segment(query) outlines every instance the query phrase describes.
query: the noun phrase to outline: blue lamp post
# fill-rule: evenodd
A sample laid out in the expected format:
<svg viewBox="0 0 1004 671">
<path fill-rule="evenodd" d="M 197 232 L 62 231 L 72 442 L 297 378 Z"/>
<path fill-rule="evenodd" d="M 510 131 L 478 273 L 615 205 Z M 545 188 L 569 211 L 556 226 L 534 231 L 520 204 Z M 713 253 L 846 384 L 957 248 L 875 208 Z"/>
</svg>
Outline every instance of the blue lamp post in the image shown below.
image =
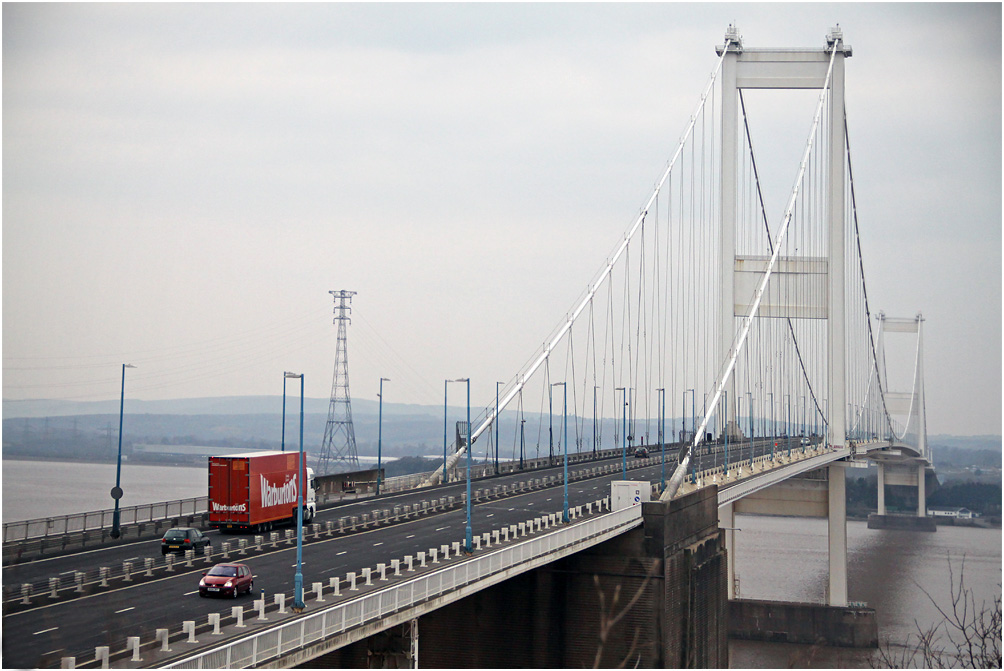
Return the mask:
<svg viewBox="0 0 1004 671">
<path fill-rule="evenodd" d="M 380 377 L 380 390 L 378 395 L 379 401 L 378 426 L 378 465 L 377 474 L 376 495 L 379 496 L 380 491 L 382 468 L 382 403 L 383 397 L 382 392 L 383 382 L 390 381 L 388 378 L 384 378 Z"/>
<path fill-rule="evenodd" d="M 615 388 L 615 392 L 620 391 L 623 393 L 624 401 L 622 412 L 622 423 L 623 427 L 622 434 L 622 476 L 625 481 L 626 479 L 626 460 L 627 438 L 627 422 L 626 418 L 628 405 L 627 398 L 627 393 L 624 387 Z"/>
<path fill-rule="evenodd" d="M 130 364 L 122 364 L 121 388 L 120 401 L 120 417 L 116 479 L 115 487 L 111 491 L 111 496 L 114 501 L 113 523 L 111 533 L 111 537 L 116 539 L 120 537 L 120 500 L 123 496 L 123 492 L 121 488 L 121 470 L 122 438 L 124 407 L 124 390 L 125 368 L 136 368 Z"/>
<path fill-rule="evenodd" d="M 685 409 L 685 400 L 687 392 L 690 392 L 692 397 L 691 430 L 694 435 L 688 439 L 692 442 L 696 434 L 696 412 L 695 408 L 696 402 L 696 394 L 695 389 L 686 389 L 683 396 L 684 406 L 683 410 L 684 440 L 688 440 L 686 432 Z M 691 460 L 691 482 L 696 484 L 696 464 L 697 458 L 694 454 Z"/>
<path fill-rule="evenodd" d="M 285 435 L 286 413 L 286 376 L 284 373 L 283 380 L 283 391 L 282 414 L 281 443 L 281 451 L 284 452 L 284 439 Z"/>
<path fill-rule="evenodd" d="M 468 555 L 473 553 L 473 539 L 471 518 L 472 514 L 471 489 L 471 454 L 472 450 L 471 437 L 470 410 L 470 378 L 461 378 L 456 381 L 463 381 L 467 383 L 467 443 L 466 448 L 467 452 L 466 485 L 466 515 L 465 538 L 465 551 Z"/>
<path fill-rule="evenodd" d="M 724 442 L 725 476 L 727 477 L 729 473 L 728 429 L 728 424 L 729 420 L 728 413 L 728 393 L 723 390 L 721 401 L 716 414 L 716 420 L 718 415 L 723 415 L 723 431 L 722 431 Z"/>
<path fill-rule="evenodd" d="M 563 450 L 563 478 L 564 484 L 563 505 L 562 520 L 564 524 L 570 522 L 568 498 L 568 454 L 567 445 L 568 441 L 567 422 L 567 387 L 565 382 L 551 383 L 551 387 L 559 385 L 563 387 L 563 438 L 562 442 Z"/>
<path fill-rule="evenodd" d="M 300 379 L 301 383 L 298 470 L 297 495 L 298 511 L 296 517 L 297 538 L 296 569 L 294 580 L 294 602 L 292 607 L 295 612 L 302 612 L 305 608 L 303 597 L 302 554 L 303 522 L 303 489 L 306 484 L 303 447 L 304 387 L 304 375 L 285 371 L 283 378 Z"/>
<path fill-rule="evenodd" d="M 596 458 L 598 438 L 597 437 L 597 394 L 598 386 L 594 384 L 593 405 L 593 458 Z"/>
<path fill-rule="evenodd" d="M 499 396 L 499 386 L 505 384 L 502 382 L 496 382 L 496 411 L 494 423 L 495 425 L 495 443 L 494 466 L 494 472 L 497 476 L 499 472 L 498 458 L 499 442 L 499 423 L 500 419 Z"/>
<path fill-rule="evenodd" d="M 665 408 L 665 388 L 660 388 L 655 391 L 659 392 L 661 401 L 660 409 L 659 436 L 660 451 L 662 455 L 661 464 L 661 490 L 665 490 L 666 483 L 665 480 L 665 456 L 666 446 L 664 440 Z"/>
</svg>

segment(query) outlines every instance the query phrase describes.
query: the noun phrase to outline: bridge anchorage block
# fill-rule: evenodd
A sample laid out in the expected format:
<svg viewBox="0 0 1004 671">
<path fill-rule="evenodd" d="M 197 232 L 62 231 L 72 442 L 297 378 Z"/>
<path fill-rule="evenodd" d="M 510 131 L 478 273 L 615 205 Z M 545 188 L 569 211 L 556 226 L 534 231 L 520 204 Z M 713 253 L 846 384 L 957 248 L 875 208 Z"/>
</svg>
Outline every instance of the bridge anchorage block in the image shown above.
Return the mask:
<svg viewBox="0 0 1004 671">
<path fill-rule="evenodd" d="M 76 657 L 62 657 L 60 669 L 74 669 L 76 665 Z"/>
<path fill-rule="evenodd" d="M 397 577 L 401 575 L 400 568 L 400 560 L 396 559 L 392 559 L 390 562 L 391 569 L 394 571 L 394 576 Z"/>
<path fill-rule="evenodd" d="M 190 549 L 185 551 L 185 567 L 191 567 L 194 565 L 192 564 L 194 557 L 194 549 Z"/>
<path fill-rule="evenodd" d="M 255 620 L 262 621 L 267 621 L 267 618 L 265 614 L 266 606 L 266 601 L 263 594 L 262 598 L 253 602 L 254 609 L 258 611 L 258 616 Z"/>
<path fill-rule="evenodd" d="M 482 543 L 486 548 L 491 546 L 491 534 L 488 532 L 484 532 L 486 533 L 481 534 Z"/>
<path fill-rule="evenodd" d="M 144 566 L 145 572 L 144 574 L 148 577 L 152 577 L 153 573 L 153 569 L 155 561 L 153 558 L 144 558 Z"/>
<path fill-rule="evenodd" d="M 336 577 L 329 578 L 329 587 L 331 588 L 333 596 L 337 597 L 341 596 L 340 591 L 340 579 Z"/>
<path fill-rule="evenodd" d="M 364 578 L 366 586 L 372 586 L 372 570 L 367 567 L 361 570 L 362 576 Z"/>
<path fill-rule="evenodd" d="M 28 583 L 22 583 L 21 587 L 21 591 L 22 597 L 21 604 L 26 605 L 30 605 L 30 600 L 33 590 L 32 584 Z"/>
<path fill-rule="evenodd" d="M 347 572 L 346 577 L 349 583 L 349 591 L 358 591 L 356 583 L 356 572 Z"/>
<path fill-rule="evenodd" d="M 312 588 L 315 594 L 315 600 L 319 603 L 325 602 L 325 599 L 323 597 L 323 582 L 312 582 Z"/>
<path fill-rule="evenodd" d="M 110 571 L 109 567 L 100 567 L 99 570 L 100 584 L 99 582 L 100 587 L 108 587 L 108 579 Z M 170 561 L 168 561 L 168 571 L 172 570 Z M 173 559 L 172 555 L 168 555 L 168 560 Z"/>
<path fill-rule="evenodd" d="M 379 581 L 387 581 L 388 579 L 386 576 L 386 563 L 378 563 L 376 567 L 377 571 L 380 575 Z"/>
<path fill-rule="evenodd" d="M 52 599 L 56 599 L 58 596 L 58 591 L 60 583 L 60 579 L 57 577 L 50 577 L 49 580 L 49 588 L 50 592 L 49 597 Z"/>
<path fill-rule="evenodd" d="M 163 652 L 170 652 L 171 650 L 169 643 L 169 629 L 163 628 L 165 629 L 156 629 L 156 641 L 160 642 L 161 646 L 160 650 Z"/>
<path fill-rule="evenodd" d="M 333 523 L 330 519 L 325 522 L 325 534 L 330 538 L 333 534 Z"/>
<path fill-rule="evenodd" d="M 231 616 L 236 619 L 236 628 L 245 628 L 246 626 L 243 621 L 244 609 L 240 606 L 235 606 L 231 608 Z"/>
<path fill-rule="evenodd" d="M 75 587 L 74 591 L 77 593 L 84 593 L 84 585 L 85 573 L 77 571 L 74 571 L 74 577 Z"/>
<path fill-rule="evenodd" d="M 500 534 L 499 530 L 493 530 L 491 533 L 492 544 L 498 544 L 500 541 Z"/>
<path fill-rule="evenodd" d="M 503 542 L 507 542 L 509 541 L 510 529 L 509 527 L 504 527 L 502 530 L 502 540 Z"/>
<path fill-rule="evenodd" d="M 213 628 L 212 635 L 221 635 L 222 633 L 220 627 L 220 619 L 221 621 L 220 613 L 210 613 L 208 616 L 208 622 Z"/>
<path fill-rule="evenodd" d="M 426 553 L 423 551 L 416 553 L 419 561 L 420 568 L 426 568 Z"/>
<path fill-rule="evenodd" d="M 413 563 L 413 559 L 412 555 L 406 555 L 404 558 L 404 562 L 406 566 L 406 571 L 410 572 L 414 571 Z"/>
<path fill-rule="evenodd" d="M 476 536 L 472 538 L 473 542 L 473 545 L 476 552 L 481 550 L 481 538 L 480 536 Z"/>
<path fill-rule="evenodd" d="M 274 604 L 278 606 L 278 614 L 286 614 L 285 605 L 285 593 L 276 593 L 273 598 Z"/>
<path fill-rule="evenodd" d="M 242 555 L 246 555 L 247 549 L 247 540 L 243 538 L 238 540 L 238 554 Z"/>
<path fill-rule="evenodd" d="M 456 541 L 452 543 L 452 548 L 454 555 L 459 557 L 461 553 L 461 541 Z"/>
<path fill-rule="evenodd" d="M 263 535 L 255 535 L 253 540 L 254 540 L 255 551 L 261 551 L 262 547 L 263 539 Z"/>
<path fill-rule="evenodd" d="M 279 536 L 278 532 L 270 532 L 269 537 L 269 541 L 274 549 L 276 546 L 277 548 L 279 540 Z"/>
<path fill-rule="evenodd" d="M 439 563 L 438 560 L 438 550 L 434 548 L 429 550 L 429 555 L 431 563 L 435 564 Z"/>
<path fill-rule="evenodd" d="M 441 555 L 444 561 L 449 560 L 450 556 L 450 546 L 447 544 L 443 544 L 440 548 Z"/>
</svg>

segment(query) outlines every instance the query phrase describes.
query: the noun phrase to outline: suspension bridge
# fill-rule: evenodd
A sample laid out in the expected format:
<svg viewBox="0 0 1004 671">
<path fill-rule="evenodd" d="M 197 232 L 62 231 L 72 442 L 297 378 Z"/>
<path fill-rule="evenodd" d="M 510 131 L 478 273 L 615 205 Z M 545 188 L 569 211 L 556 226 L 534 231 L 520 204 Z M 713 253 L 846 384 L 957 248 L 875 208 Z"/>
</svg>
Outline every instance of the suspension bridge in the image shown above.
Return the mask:
<svg viewBox="0 0 1004 671">
<path fill-rule="evenodd" d="M 148 563 L 141 580 L 130 550 L 66 559 L 63 583 L 22 567 L 16 579 L 5 574 L 4 660 L 7 665 L 228 667 L 287 666 L 317 658 L 331 665 L 548 666 L 611 665 L 630 659 L 642 665 L 727 666 L 723 645 L 728 599 L 735 595 L 733 530 L 735 512 L 816 515 L 829 519 L 829 609 L 855 609 L 848 596 L 844 470 L 879 463 L 879 520 L 884 520 L 884 484 L 916 486 L 919 518 L 924 518 L 925 481 L 931 469 L 924 404 L 922 318 L 889 318 L 869 304 L 861 237 L 868 216 L 859 217 L 851 160 L 851 124 L 844 97 L 845 64 L 852 52 L 838 27 L 829 32 L 821 49 L 750 49 L 730 26 L 696 107 L 654 188 L 582 293 L 520 370 L 497 389 L 497 397 L 457 425 L 452 446 L 444 443 L 444 464 L 407 491 L 324 511 L 306 531 L 305 582 L 315 587 L 305 615 L 285 611 L 282 583 L 272 578 L 275 601 L 213 614 L 189 597 L 165 609 L 149 606 L 178 592 L 178 566 Z M 758 138 L 743 92 L 790 89 L 818 91 L 813 113 L 804 122 L 804 147 L 784 203 L 767 203 L 757 151 L 772 138 Z M 288 572 L 289 548 L 275 537 L 216 542 L 225 560 L 240 551 L 263 585 L 273 573 Z M 913 388 L 890 390 L 885 347 L 890 332 L 916 337 Z M 615 615 L 622 586 L 621 607 L 635 589 L 630 618 Z M 512 638 L 534 642 L 521 654 L 502 644 Z M 108 612 L 116 631 L 83 613 Z M 517 604 L 529 613 L 526 623 L 511 621 Z M 107 569 L 128 555 L 130 568 Z M 625 485 L 638 499 L 617 497 Z"/>
</svg>

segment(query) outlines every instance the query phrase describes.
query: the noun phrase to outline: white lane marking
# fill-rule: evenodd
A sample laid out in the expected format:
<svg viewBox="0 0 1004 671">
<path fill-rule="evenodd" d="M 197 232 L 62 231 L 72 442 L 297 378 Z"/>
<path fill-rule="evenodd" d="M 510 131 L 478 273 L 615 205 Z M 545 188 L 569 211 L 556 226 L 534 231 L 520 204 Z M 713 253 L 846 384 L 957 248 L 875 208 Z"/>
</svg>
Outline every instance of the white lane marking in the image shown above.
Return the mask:
<svg viewBox="0 0 1004 671">
<path fill-rule="evenodd" d="M 491 517 L 495 515 L 492 513 L 488 514 L 487 513 L 486 517 Z"/>
<path fill-rule="evenodd" d="M 289 566 L 292 568 L 296 568 L 297 566 L 297 564 L 293 564 Z M 306 565 L 307 562 L 303 561 L 300 562 L 301 567 L 302 565 Z"/>
<path fill-rule="evenodd" d="M 36 632 L 32 635 L 38 635 L 50 632 L 59 629 L 58 625 L 57 627 L 54 627 Z"/>
<path fill-rule="evenodd" d="M 410 539 L 415 537 L 415 534 L 410 535 L 406 536 L 406 539 Z"/>
<path fill-rule="evenodd" d="M 184 593 L 185 596 L 196 594 L 197 594 L 199 590 L 195 590 L 190 592 Z"/>
<path fill-rule="evenodd" d="M 373 544 L 373 547 L 377 547 L 378 546 L 383 545 L 383 542 L 378 542 Z"/>
<path fill-rule="evenodd" d="M 445 526 L 447 527 L 438 528 L 434 531 L 442 531 L 450 528 L 449 526 Z"/>
<path fill-rule="evenodd" d="M 121 610 L 115 611 L 115 614 L 119 614 L 127 612 L 132 610 L 136 607 L 129 607 Z"/>
</svg>

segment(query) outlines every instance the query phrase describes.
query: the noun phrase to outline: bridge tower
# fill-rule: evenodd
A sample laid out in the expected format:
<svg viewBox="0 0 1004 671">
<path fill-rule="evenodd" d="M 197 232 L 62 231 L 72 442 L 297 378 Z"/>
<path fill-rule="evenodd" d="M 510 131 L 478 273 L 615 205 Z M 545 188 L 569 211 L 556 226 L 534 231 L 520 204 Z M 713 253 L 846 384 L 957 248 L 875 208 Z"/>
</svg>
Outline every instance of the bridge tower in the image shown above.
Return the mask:
<svg viewBox="0 0 1004 671">
<path fill-rule="evenodd" d="M 933 461 L 927 439 L 923 359 L 923 316 L 919 312 L 915 318 L 891 318 L 882 313 L 877 316 L 879 323 L 878 351 L 883 379 L 889 380 L 886 368 L 887 333 L 916 334 L 916 354 L 912 384 L 913 388 L 909 391 L 885 389 L 884 399 L 890 419 L 889 448 L 868 454 L 878 467 L 878 502 L 876 515 L 869 517 L 869 528 L 905 528 L 934 531 L 937 527 L 927 519 L 926 503 L 928 472 Z M 916 520 L 905 520 L 901 517 L 887 514 L 885 496 L 887 486 L 917 487 L 917 499 Z"/>
<path fill-rule="evenodd" d="M 347 344 L 347 326 L 350 322 L 351 298 L 358 292 L 342 290 L 329 292 L 335 300 L 333 323 L 338 324 L 336 351 L 332 386 L 327 421 L 321 451 L 318 457 L 317 470 L 319 475 L 359 470 L 359 465 L 351 409 L 349 386 Z"/>
<path fill-rule="evenodd" d="M 735 27 L 729 26 L 724 45 L 717 48 L 718 55 L 724 54 L 721 77 L 722 113 L 720 216 L 720 286 L 721 290 L 719 360 L 728 361 L 739 353 L 733 351 L 737 319 L 747 317 L 746 300 L 766 268 L 769 257 L 737 257 L 738 169 L 740 150 L 739 92 L 743 89 L 780 90 L 824 88 L 832 56 L 827 104 L 829 123 L 827 138 L 830 149 L 824 184 L 827 257 L 780 257 L 767 285 L 757 316 L 762 318 L 827 319 L 828 408 L 828 443 L 838 449 L 846 444 L 845 328 L 845 185 L 844 65 L 853 50 L 844 43 L 839 26 L 829 31 L 824 49 L 746 49 Z M 829 558 L 830 564 L 829 605 L 847 606 L 845 479 L 843 464 L 829 466 Z M 726 386 L 726 432 L 736 436 L 736 384 L 734 375 Z M 729 591 L 733 598 L 733 550 L 730 532 L 726 537 L 729 560 Z M 733 528 L 731 505 L 724 512 L 723 524 Z M 779 296 L 789 297 L 784 301 L 773 299 Z"/>
</svg>

